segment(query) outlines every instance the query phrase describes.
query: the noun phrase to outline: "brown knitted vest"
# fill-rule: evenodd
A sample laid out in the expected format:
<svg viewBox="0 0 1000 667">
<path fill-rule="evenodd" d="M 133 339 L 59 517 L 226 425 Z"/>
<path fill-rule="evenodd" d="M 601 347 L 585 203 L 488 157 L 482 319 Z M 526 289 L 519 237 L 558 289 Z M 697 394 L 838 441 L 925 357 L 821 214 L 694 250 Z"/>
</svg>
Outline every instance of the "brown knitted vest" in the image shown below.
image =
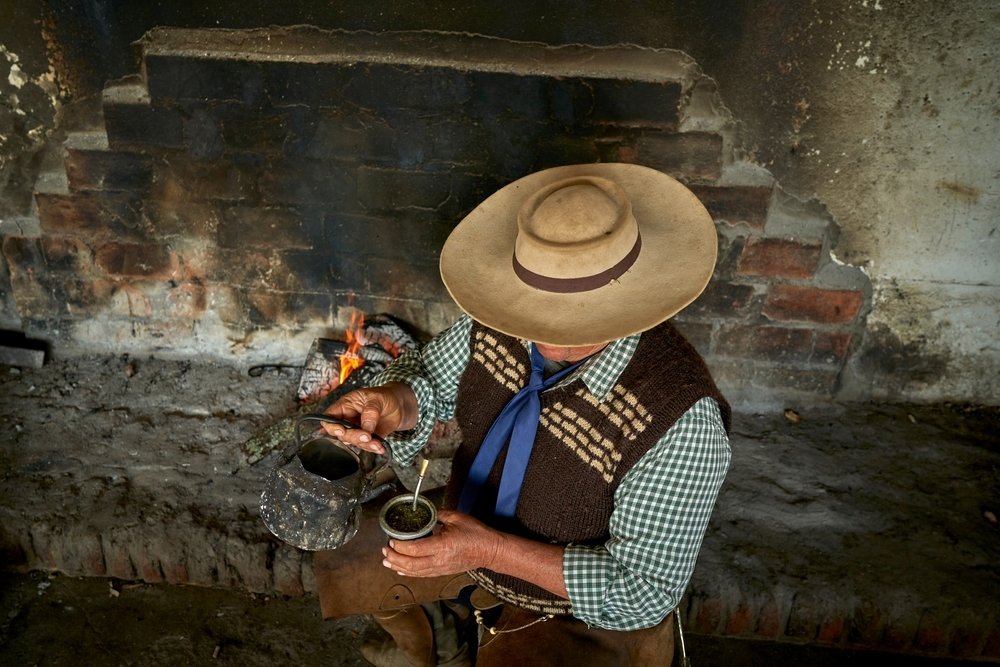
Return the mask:
<svg viewBox="0 0 1000 667">
<path fill-rule="evenodd" d="M 714 383 L 701 357 L 669 322 L 643 333 L 634 355 L 604 401 L 590 393 L 579 378 L 561 387 L 542 392 L 540 424 L 518 502 L 515 521 L 505 521 L 492 515 L 506 451 L 502 451 L 471 513 L 496 528 L 548 543 L 603 544 L 607 539 L 615 489 L 629 470 L 696 401 L 709 396 L 719 402 L 725 425 L 729 429 L 730 409 Z M 525 386 L 530 376 L 530 356 L 522 341 L 477 324 L 472 325 L 470 362 L 461 378 L 456 415 L 464 439 L 454 458 L 451 477 L 446 488 L 445 507 L 455 507 L 474 457 L 495 418 L 515 393 Z M 570 602 L 522 580 L 483 569 L 471 573 L 476 581 L 502 600 L 543 613 L 571 614 Z"/>
</svg>

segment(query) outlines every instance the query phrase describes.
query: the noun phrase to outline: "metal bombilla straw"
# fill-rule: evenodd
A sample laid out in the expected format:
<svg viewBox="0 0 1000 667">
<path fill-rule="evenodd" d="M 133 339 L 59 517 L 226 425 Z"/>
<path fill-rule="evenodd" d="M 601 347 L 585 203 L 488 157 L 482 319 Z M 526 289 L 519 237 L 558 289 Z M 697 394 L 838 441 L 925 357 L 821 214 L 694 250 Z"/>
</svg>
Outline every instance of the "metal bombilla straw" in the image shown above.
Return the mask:
<svg viewBox="0 0 1000 667">
<path fill-rule="evenodd" d="M 421 464 L 418 478 L 413 496 L 412 510 L 416 512 L 420 490 L 428 468 L 429 463 L 429 459 L 423 457 Z"/>
<path fill-rule="evenodd" d="M 681 615 L 679 605 L 674 608 L 674 611 L 678 634 L 680 642 L 681 656 L 681 667 L 691 667 L 691 662 L 687 654 L 686 649 L 683 630 L 681 622 Z"/>
</svg>

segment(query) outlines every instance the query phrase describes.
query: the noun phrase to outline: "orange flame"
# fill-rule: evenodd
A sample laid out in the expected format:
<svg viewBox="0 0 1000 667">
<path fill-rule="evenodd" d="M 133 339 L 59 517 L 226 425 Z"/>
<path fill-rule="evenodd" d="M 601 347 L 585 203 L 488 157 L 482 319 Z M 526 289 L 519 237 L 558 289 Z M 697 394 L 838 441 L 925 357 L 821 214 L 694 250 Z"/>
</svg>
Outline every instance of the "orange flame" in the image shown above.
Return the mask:
<svg viewBox="0 0 1000 667">
<path fill-rule="evenodd" d="M 362 345 L 362 337 L 364 322 L 364 313 L 357 310 L 352 310 L 350 323 L 345 335 L 348 346 L 346 351 L 339 356 L 340 364 L 339 383 L 343 384 L 352 372 L 363 364 L 364 360 L 358 353 Z"/>
</svg>

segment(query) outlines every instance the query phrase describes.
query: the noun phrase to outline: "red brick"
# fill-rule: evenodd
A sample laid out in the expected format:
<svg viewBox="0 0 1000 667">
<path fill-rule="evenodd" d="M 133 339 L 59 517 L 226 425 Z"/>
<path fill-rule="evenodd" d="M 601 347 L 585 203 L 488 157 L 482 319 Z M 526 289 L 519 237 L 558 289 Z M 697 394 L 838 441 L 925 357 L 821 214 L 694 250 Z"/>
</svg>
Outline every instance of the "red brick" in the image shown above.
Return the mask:
<svg viewBox="0 0 1000 667">
<path fill-rule="evenodd" d="M 750 634 L 753 629 L 754 621 L 754 611 L 747 605 L 741 602 L 733 611 L 726 620 L 725 634 L 730 635 L 745 635 Z"/>
<path fill-rule="evenodd" d="M 64 314 L 64 308 L 57 295 L 53 293 L 38 281 L 33 279 L 25 279 L 12 284 L 13 300 L 16 305 L 16 310 L 21 319 L 35 319 L 42 320 Z"/>
<path fill-rule="evenodd" d="M 192 537 L 185 540 L 182 557 L 188 571 L 189 583 L 201 586 L 214 586 L 220 583 L 219 573 L 224 567 L 221 542 L 224 538 L 220 533 L 205 529 L 199 529 Z"/>
<path fill-rule="evenodd" d="M 332 296 L 328 293 L 296 293 L 262 290 L 250 290 L 246 297 L 246 302 L 249 306 L 249 319 L 251 323 L 273 327 L 287 327 L 296 328 L 298 324 L 311 318 L 321 319 L 327 316 L 332 306 Z"/>
<path fill-rule="evenodd" d="M 186 584 L 191 582 L 186 564 L 179 562 L 162 563 L 164 578 L 166 582 L 172 584 Z"/>
<path fill-rule="evenodd" d="M 880 641 L 880 648 L 889 651 L 903 651 L 909 648 L 915 635 L 917 626 L 917 618 L 912 614 L 907 614 L 902 618 L 888 619 Z"/>
<path fill-rule="evenodd" d="M 782 239 L 751 239 L 744 248 L 737 269 L 738 275 L 786 278 L 807 278 L 813 275 L 818 265 L 822 248 L 821 244 Z"/>
<path fill-rule="evenodd" d="M 739 317 L 745 314 L 747 307 L 751 304 L 757 289 L 751 285 L 743 285 L 714 280 L 709 285 L 696 301 L 686 308 L 684 312 L 689 315 L 716 317 Z"/>
<path fill-rule="evenodd" d="M 174 583 L 186 583 L 190 581 L 187 565 L 185 540 L 177 538 L 173 526 L 166 526 L 166 532 L 154 534 L 133 533 L 132 554 L 133 562 L 137 564 L 140 578 L 151 583 L 166 581 Z"/>
<path fill-rule="evenodd" d="M 170 310 L 170 317 L 186 320 L 200 320 L 207 308 L 207 289 L 201 281 L 196 280 L 180 283 L 169 292 L 168 299 Z"/>
<path fill-rule="evenodd" d="M 75 571 L 86 576 L 106 576 L 106 566 L 99 534 L 92 530 L 80 529 L 73 534 L 65 547 L 67 553 L 66 560 L 72 560 L 72 563 L 67 563 L 67 569 L 71 572 Z"/>
<path fill-rule="evenodd" d="M 148 189 L 152 181 L 152 168 L 151 159 L 148 155 L 105 150 L 88 150 L 69 148 L 67 154 L 65 164 L 70 190 L 74 192 L 93 190 L 115 191 L 120 190 L 140 191 Z"/>
<path fill-rule="evenodd" d="M 58 271 L 87 272 L 92 266 L 92 250 L 82 241 L 72 237 L 45 237 L 39 240 L 50 270 Z"/>
<path fill-rule="evenodd" d="M 434 210 L 449 198 L 451 191 L 451 181 L 449 175 L 424 171 L 362 167 L 358 169 L 357 182 L 358 199 L 368 211 L 394 211 L 413 207 Z"/>
<path fill-rule="evenodd" d="M 784 625 L 784 616 L 776 600 L 770 599 L 762 608 L 759 613 L 755 633 L 757 636 L 771 639 L 776 639 L 781 635 Z"/>
<path fill-rule="evenodd" d="M 173 253 L 165 246 L 159 245 L 111 242 L 102 245 L 95 250 L 95 262 L 110 275 L 167 279 L 177 273 L 177 260 Z"/>
<path fill-rule="evenodd" d="M 634 164 L 639 162 L 640 157 L 638 149 L 634 146 L 628 145 L 622 145 L 617 147 L 615 154 L 614 161 Z"/>
<path fill-rule="evenodd" d="M 141 537 L 138 544 L 133 544 L 132 562 L 135 563 L 135 568 L 141 580 L 154 584 L 160 583 L 163 579 L 163 572 L 160 568 L 160 560 L 157 554 L 159 550 L 155 548 L 150 542 L 148 537 Z"/>
<path fill-rule="evenodd" d="M 189 200 L 187 193 L 176 180 L 172 180 L 169 185 L 162 185 L 159 192 L 152 197 L 150 201 L 145 202 L 144 211 L 152 231 L 157 237 L 174 236 L 183 236 L 188 239 L 214 239 L 221 217 L 220 206 L 210 202 Z"/>
<path fill-rule="evenodd" d="M 275 589 L 281 594 L 291 596 L 302 596 L 305 592 L 301 574 L 301 557 L 299 552 L 279 545 L 275 551 L 273 562 L 273 576 Z"/>
<path fill-rule="evenodd" d="M 39 244 L 39 239 L 35 238 L 10 236 L 2 238 L 2 254 L 7 261 L 12 279 L 25 278 L 31 279 L 43 273 L 48 269 Z"/>
<path fill-rule="evenodd" d="M 99 536 L 84 527 L 68 528 L 35 523 L 31 528 L 31 543 L 42 566 L 47 569 L 75 575 L 94 576 L 102 576 L 106 574 L 102 549 Z"/>
<path fill-rule="evenodd" d="M 310 249 L 314 246 L 306 231 L 301 217 L 295 209 L 280 207 L 258 207 L 234 206 L 225 211 L 222 221 L 218 228 L 218 245 L 224 248 Z"/>
<path fill-rule="evenodd" d="M 77 317 L 99 314 L 110 300 L 116 288 L 115 283 L 107 279 L 99 280 L 72 280 L 61 282 L 61 293 L 68 313 Z"/>
<path fill-rule="evenodd" d="M 970 610 L 960 610 L 954 614 L 954 628 L 950 644 L 947 652 L 949 656 L 964 658 L 978 657 L 990 632 L 987 626 L 987 618 Z"/>
<path fill-rule="evenodd" d="M 981 652 L 981 657 L 1000 659 L 1000 627 L 994 627 L 991 633 L 985 639 Z"/>
<path fill-rule="evenodd" d="M 36 522 L 30 526 L 30 543 L 38 562 L 32 565 L 40 565 L 43 569 L 52 570 L 58 570 L 60 565 L 57 554 L 56 543 L 62 539 L 62 527 L 52 526 L 44 522 Z"/>
<path fill-rule="evenodd" d="M 878 648 L 885 623 L 881 610 L 872 601 L 863 601 L 856 606 L 848 630 L 847 641 L 852 645 L 870 648 Z"/>
<path fill-rule="evenodd" d="M 302 584 L 306 594 L 309 595 L 316 595 L 318 592 L 318 587 L 315 572 L 310 562 L 308 563 L 304 561 L 302 565 Z"/>
<path fill-rule="evenodd" d="M 816 637 L 817 641 L 824 643 L 830 643 L 839 644 L 843 640 L 845 633 L 845 622 L 843 618 L 835 618 L 820 624 Z"/>
<path fill-rule="evenodd" d="M 762 313 L 771 320 L 786 321 L 814 322 L 830 324 L 846 323 L 853 321 L 860 311 L 863 298 L 861 292 L 846 290 L 827 290 L 817 288 L 778 284 L 769 287 L 766 301 Z"/>
<path fill-rule="evenodd" d="M 672 322 L 685 339 L 694 346 L 697 351 L 704 356 L 708 355 L 710 351 L 713 330 L 714 328 L 712 324 L 707 322 L 694 322 L 681 319 L 674 319 Z"/>
<path fill-rule="evenodd" d="M 272 572 L 267 569 L 268 553 L 271 547 L 267 542 L 250 543 L 240 538 L 228 537 L 225 541 L 225 555 L 228 573 L 234 586 L 244 588 L 252 592 L 266 592 L 273 589 Z"/>
<path fill-rule="evenodd" d="M 398 62 L 388 63 L 367 63 L 364 68 L 350 67 L 346 72 L 345 91 L 333 92 L 339 102 L 346 98 L 351 103 L 373 109 L 412 109 L 419 113 L 409 112 L 405 115 L 429 116 L 433 113 L 440 114 L 455 112 L 462 115 L 472 95 L 471 71 L 454 71 L 446 67 L 424 67 Z M 501 85 L 500 95 L 511 95 L 513 90 L 524 77 L 504 72 L 493 72 L 492 82 Z M 331 64 L 313 64 L 308 73 L 321 76 L 321 69 L 330 69 Z M 542 84 L 551 84 L 552 79 L 541 79 Z M 342 63 L 334 63 L 332 67 L 343 68 Z M 676 108 L 677 92 L 673 97 Z M 500 80 L 506 80 L 506 85 L 500 84 Z M 331 80 L 345 80 L 339 77 Z M 584 87 L 578 81 L 577 87 Z"/>
<path fill-rule="evenodd" d="M 628 127 L 638 127 L 677 128 L 682 91 L 680 84 L 674 81 L 643 81 L 620 78 L 594 78 L 581 79 L 576 85 L 592 94 L 592 103 L 587 111 L 594 123 Z M 562 87 L 566 81 L 553 77 L 545 80 L 546 84 Z M 578 122 L 584 119 L 577 117 Z"/>
<path fill-rule="evenodd" d="M 237 286 L 257 286 L 264 285 L 269 276 L 273 276 L 270 254 L 266 249 L 247 249 L 238 251 L 220 248 L 214 251 L 214 262 L 208 262 L 206 266 L 208 272 L 206 276 L 209 280 Z"/>
<path fill-rule="evenodd" d="M 337 253 L 353 256 L 372 256 L 395 260 L 396 264 L 418 263 L 437 265 L 441 248 L 454 226 L 440 221 L 415 221 L 408 214 L 391 217 L 375 217 L 342 215 L 328 216 L 323 225 L 332 240 L 329 247 Z M 432 271 L 428 275 L 436 278 L 438 271 Z M 324 257 L 330 252 L 323 252 Z"/>
<path fill-rule="evenodd" d="M 258 102 L 263 89 L 261 64 L 250 60 L 221 58 L 212 53 L 196 58 L 187 57 L 183 54 L 168 54 L 146 53 L 144 60 L 149 97 L 154 104 L 175 99 L 216 100 L 243 100 L 250 104 Z"/>
<path fill-rule="evenodd" d="M 243 291 L 233 286 L 216 283 L 209 283 L 208 288 L 208 302 L 212 304 L 213 313 L 223 324 L 236 330 L 245 330 L 250 326 L 249 319 L 249 307 L 246 303 Z"/>
<path fill-rule="evenodd" d="M 732 280 L 736 275 L 736 268 L 741 254 L 746 241 L 746 237 L 738 236 L 733 238 L 729 238 L 725 235 L 720 233 L 717 238 L 718 246 L 718 254 L 712 282 L 718 282 L 722 280 Z"/>
<path fill-rule="evenodd" d="M 181 110 L 175 107 L 151 106 L 143 84 L 135 81 L 105 86 L 103 98 L 103 113 L 108 143 L 111 148 L 136 145 L 146 148 L 153 146 L 168 146 L 179 147 L 183 145 L 183 118 Z"/>
<path fill-rule="evenodd" d="M 128 282 L 117 281 L 108 303 L 108 312 L 123 318 L 150 318 L 153 314 L 152 302 L 141 286 Z"/>
<path fill-rule="evenodd" d="M 783 390 L 804 392 L 825 395 L 831 394 L 837 389 L 839 378 L 839 371 L 836 367 L 820 368 L 792 368 L 785 366 L 773 365 L 768 367 L 755 368 L 751 375 L 753 386 L 765 386 L 779 388 Z"/>
<path fill-rule="evenodd" d="M 120 193 L 79 193 L 71 194 L 49 193 L 36 193 L 39 219 L 43 231 L 50 233 L 88 234 L 105 238 L 141 238 L 140 222 L 141 206 L 137 196 Z"/>
<path fill-rule="evenodd" d="M 636 141 L 635 152 L 640 163 L 687 180 L 699 180 L 706 181 L 718 179 L 721 173 L 723 140 L 718 134 L 699 132 L 684 133 L 646 132 Z"/>
<path fill-rule="evenodd" d="M 703 599 L 696 606 L 697 610 L 691 623 L 691 632 L 702 634 L 716 634 L 722 621 L 722 602 L 718 599 Z"/>
<path fill-rule="evenodd" d="M 821 331 L 816 333 L 812 361 L 823 363 L 840 363 L 846 357 L 852 338 L 852 334 L 843 332 L 831 332 Z"/>
<path fill-rule="evenodd" d="M 785 635 L 791 638 L 807 641 L 811 641 L 815 639 L 820 620 L 822 614 L 814 600 L 806 599 L 801 593 L 793 599 L 785 630 Z"/>
<path fill-rule="evenodd" d="M 813 330 L 797 328 L 788 328 L 769 326 L 733 325 L 721 328 L 717 335 L 714 348 L 715 353 L 730 356 L 759 359 L 763 361 L 773 361 L 782 362 L 807 360 L 813 350 Z"/>
<path fill-rule="evenodd" d="M 951 636 L 948 627 L 948 619 L 939 617 L 940 615 L 932 611 L 924 612 L 919 624 L 914 639 L 913 648 L 922 652 L 934 654 L 942 654 L 947 650 Z"/>
<path fill-rule="evenodd" d="M 130 558 L 126 547 L 123 541 L 125 536 L 118 534 L 119 530 L 102 534 L 102 547 L 105 557 L 106 576 L 124 580 L 133 580 L 137 578 L 137 574 Z"/>
<path fill-rule="evenodd" d="M 259 198 L 259 180 L 270 172 L 258 165 L 238 163 L 231 160 L 201 161 L 183 155 L 171 155 L 169 159 L 154 164 L 154 185 L 152 189 L 152 200 L 173 202 L 213 200 L 230 201 L 253 201 Z M 284 165 L 270 171 L 279 174 L 284 173 Z"/>
<path fill-rule="evenodd" d="M 222 138 L 227 147 L 235 150 L 260 153 L 280 151 L 282 147 L 294 137 L 288 125 L 288 118 L 282 113 L 269 113 L 239 104 L 217 104 L 212 106 L 220 122 Z"/>
<path fill-rule="evenodd" d="M 535 143 L 536 163 L 539 168 L 543 168 L 547 166 L 559 166 L 565 164 L 588 164 L 602 161 L 601 149 L 595 142 L 588 140 L 581 141 L 581 138 L 557 134 L 553 136 L 547 136 L 539 137 Z M 452 215 L 443 215 L 448 209 L 441 206 L 436 209 L 441 212 L 444 219 L 460 219 L 469 209 L 454 211 Z M 448 201 L 457 201 L 457 198 L 452 198 Z M 485 166 L 481 168 L 490 168 Z"/>
<path fill-rule="evenodd" d="M 395 259 L 372 258 L 368 263 L 367 283 L 374 293 L 391 295 L 404 298 L 447 301 L 447 294 L 439 278 L 434 272 L 433 264 L 422 262 L 401 262 Z"/>
<path fill-rule="evenodd" d="M 715 221 L 723 221 L 731 225 L 745 223 L 756 229 L 763 230 L 766 221 L 771 198 L 772 187 L 748 186 L 711 186 L 692 184 L 690 188 L 706 207 Z"/>
<path fill-rule="evenodd" d="M 30 544 L 30 535 L 21 524 L 16 526 L 6 523 L 0 525 L 0 563 L 4 563 L 8 569 L 18 569 L 27 568 L 33 559 L 33 554 Z"/>
<path fill-rule="evenodd" d="M 359 202 L 357 178 L 353 169 L 331 168 L 331 163 L 319 160 L 288 160 L 278 162 L 268 169 L 263 169 L 255 184 L 262 201 L 278 204 L 303 204 L 312 208 L 319 207 L 328 211 L 359 213 L 364 211 Z M 366 196 L 376 198 L 386 195 L 387 189 Z M 442 183 L 449 179 L 439 177 Z M 436 201 L 442 202 L 443 198 Z"/>
<path fill-rule="evenodd" d="M 177 280 L 207 280 L 215 265 L 220 262 L 218 255 L 219 250 L 213 243 L 194 238 L 175 239 L 170 245 L 170 249 L 177 255 L 178 269 Z M 239 253 L 239 261 L 243 261 L 243 253 Z"/>
</svg>

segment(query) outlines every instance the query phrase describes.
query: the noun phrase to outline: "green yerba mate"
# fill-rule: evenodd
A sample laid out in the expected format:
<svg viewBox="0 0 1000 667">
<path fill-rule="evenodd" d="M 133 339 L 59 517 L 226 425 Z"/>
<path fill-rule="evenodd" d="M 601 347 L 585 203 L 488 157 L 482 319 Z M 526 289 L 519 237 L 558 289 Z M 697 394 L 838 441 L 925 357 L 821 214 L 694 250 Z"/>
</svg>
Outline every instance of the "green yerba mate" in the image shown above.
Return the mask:
<svg viewBox="0 0 1000 667">
<path fill-rule="evenodd" d="M 431 512 L 425 505 L 419 504 L 415 509 L 408 503 L 398 503 L 389 508 L 385 516 L 386 523 L 393 529 L 402 533 L 414 533 L 425 527 L 431 519 Z"/>
</svg>

